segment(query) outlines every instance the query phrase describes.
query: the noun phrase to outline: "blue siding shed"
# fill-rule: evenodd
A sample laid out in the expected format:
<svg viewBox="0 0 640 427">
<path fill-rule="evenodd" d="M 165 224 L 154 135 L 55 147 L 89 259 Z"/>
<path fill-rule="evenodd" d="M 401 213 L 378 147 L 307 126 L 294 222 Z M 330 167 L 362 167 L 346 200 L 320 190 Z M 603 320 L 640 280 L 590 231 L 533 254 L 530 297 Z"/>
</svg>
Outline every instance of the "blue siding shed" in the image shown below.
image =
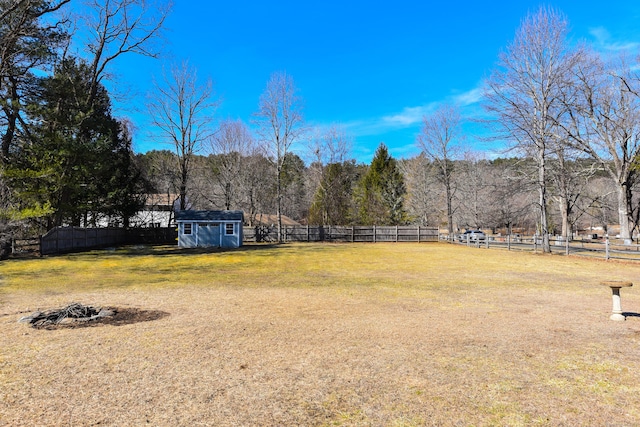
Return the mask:
<svg viewBox="0 0 640 427">
<path fill-rule="evenodd" d="M 243 211 L 235 211 L 226 210 L 216 211 L 194 210 L 187 210 L 183 211 L 177 211 L 175 216 L 178 227 L 178 246 L 187 248 L 198 247 L 213 247 L 236 248 L 242 246 L 243 238 L 243 226 L 244 218 Z"/>
</svg>

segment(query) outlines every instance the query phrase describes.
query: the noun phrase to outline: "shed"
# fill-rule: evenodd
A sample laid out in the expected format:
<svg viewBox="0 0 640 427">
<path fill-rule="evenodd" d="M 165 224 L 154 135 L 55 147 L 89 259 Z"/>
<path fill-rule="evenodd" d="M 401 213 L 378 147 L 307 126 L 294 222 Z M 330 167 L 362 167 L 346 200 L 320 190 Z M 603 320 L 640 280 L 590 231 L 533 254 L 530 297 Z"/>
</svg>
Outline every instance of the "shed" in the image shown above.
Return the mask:
<svg viewBox="0 0 640 427">
<path fill-rule="evenodd" d="M 175 216 L 178 227 L 178 246 L 187 248 L 198 247 L 213 247 L 236 248 L 242 246 L 243 238 L 243 224 L 244 216 L 243 211 L 233 211 L 225 210 L 221 211 L 185 210 L 185 211 L 176 211 Z"/>
</svg>

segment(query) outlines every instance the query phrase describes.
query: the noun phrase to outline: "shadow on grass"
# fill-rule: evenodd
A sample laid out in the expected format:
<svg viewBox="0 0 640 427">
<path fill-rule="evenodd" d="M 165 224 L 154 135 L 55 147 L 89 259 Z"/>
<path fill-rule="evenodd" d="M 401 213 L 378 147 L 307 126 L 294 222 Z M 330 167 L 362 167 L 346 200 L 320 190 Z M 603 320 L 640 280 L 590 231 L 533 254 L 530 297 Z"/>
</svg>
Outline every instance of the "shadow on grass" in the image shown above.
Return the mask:
<svg viewBox="0 0 640 427">
<path fill-rule="evenodd" d="M 276 243 L 249 243 L 237 248 L 216 248 L 212 247 L 202 248 L 180 248 L 176 246 L 127 246 L 116 249 L 89 252 L 83 255 L 94 255 L 98 257 L 103 257 L 111 255 L 118 256 L 190 256 L 208 254 L 214 255 L 219 254 L 250 253 L 254 256 L 273 256 L 276 251 L 281 254 L 294 252 L 299 254 L 305 252 L 310 252 L 317 253 L 320 251 L 331 249 L 331 245 L 313 244 L 294 245 L 287 243 L 280 244 Z"/>
<path fill-rule="evenodd" d="M 93 251 L 89 254 L 95 254 L 102 257 L 111 255 L 122 256 L 183 256 L 209 254 L 236 253 L 262 251 L 283 247 L 283 245 L 273 244 L 254 244 L 250 245 L 244 245 L 238 248 L 224 248 L 210 247 L 188 248 L 182 248 L 172 245 L 155 246 L 151 245 L 139 245 L 125 246 L 117 248 L 110 248 L 97 251 Z"/>
<path fill-rule="evenodd" d="M 148 244 L 119 246 L 115 247 L 93 248 L 82 251 L 67 252 L 58 254 L 52 254 L 41 257 L 36 254 L 23 255 L 10 257 L 9 260 L 13 262 L 26 261 L 32 261 L 38 259 L 56 258 L 65 257 L 69 258 L 80 257 L 98 257 L 102 258 L 111 256 L 115 256 L 119 257 L 124 256 L 185 256 L 194 255 L 261 251 L 278 248 L 282 248 L 286 246 L 281 244 L 274 243 L 272 244 L 246 244 L 239 248 L 221 248 L 211 247 L 189 248 L 180 248 L 176 245 L 156 245 Z"/>
<path fill-rule="evenodd" d="M 640 313 L 630 312 L 624 312 L 621 314 L 625 317 L 640 317 Z"/>
<path fill-rule="evenodd" d="M 33 326 L 34 328 L 47 330 L 72 329 L 94 327 L 109 325 L 114 326 L 120 326 L 143 322 L 153 321 L 168 317 L 170 313 L 158 310 L 144 310 L 132 308 L 104 307 L 115 312 L 115 315 L 104 317 L 89 321 L 76 320 L 74 319 L 67 322 L 56 324 L 49 324 L 41 326 Z"/>
<path fill-rule="evenodd" d="M 219 248 L 215 247 L 181 248 L 176 245 L 161 245 L 145 244 L 89 249 L 85 251 L 69 252 L 64 253 L 47 255 L 42 258 L 37 255 L 16 257 L 9 258 L 12 262 L 40 259 L 55 258 L 97 258 L 137 256 L 191 256 L 209 254 L 243 253 L 250 252 L 257 255 L 272 256 L 274 249 L 284 253 L 294 251 L 298 253 L 308 251 L 312 251 L 316 253 L 323 250 L 329 250 L 331 245 L 322 246 L 322 244 L 294 245 L 287 243 L 246 243 L 238 248 Z"/>
</svg>

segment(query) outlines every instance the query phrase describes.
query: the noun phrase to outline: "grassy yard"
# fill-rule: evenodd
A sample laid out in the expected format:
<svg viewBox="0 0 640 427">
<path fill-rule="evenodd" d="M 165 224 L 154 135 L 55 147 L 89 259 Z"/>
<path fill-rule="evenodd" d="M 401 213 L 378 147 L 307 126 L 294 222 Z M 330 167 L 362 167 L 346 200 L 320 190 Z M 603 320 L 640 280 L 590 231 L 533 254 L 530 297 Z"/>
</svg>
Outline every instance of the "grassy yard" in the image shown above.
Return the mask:
<svg viewBox="0 0 640 427">
<path fill-rule="evenodd" d="M 171 247 L 132 248 L 0 263 L 0 425 L 214 425 L 218 426 L 291 425 L 348 426 L 532 426 L 640 426 L 640 293 L 640 264 L 471 248 L 452 244 L 405 244 L 290 244 L 279 246 L 252 246 L 230 251 L 186 251 Z M 38 309 L 58 308 L 73 302 L 163 313 L 152 320 L 120 325 L 98 324 L 91 327 L 38 330 L 16 320 Z M 631 314 L 625 322 L 610 322 L 611 291 L 599 285 L 599 280 L 631 280 L 638 284 L 622 291 L 622 308 Z"/>
</svg>

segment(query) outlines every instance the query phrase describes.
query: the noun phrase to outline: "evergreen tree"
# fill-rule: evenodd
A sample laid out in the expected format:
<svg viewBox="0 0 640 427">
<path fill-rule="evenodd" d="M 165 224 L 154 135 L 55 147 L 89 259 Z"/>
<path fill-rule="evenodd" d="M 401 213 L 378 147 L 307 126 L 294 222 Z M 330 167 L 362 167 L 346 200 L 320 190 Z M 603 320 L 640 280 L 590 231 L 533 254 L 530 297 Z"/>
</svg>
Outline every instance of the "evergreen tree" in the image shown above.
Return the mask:
<svg viewBox="0 0 640 427">
<path fill-rule="evenodd" d="M 281 180 L 282 202 L 281 208 L 282 214 L 291 218 L 298 219 L 307 216 L 308 203 L 305 202 L 306 189 L 305 176 L 306 167 L 303 160 L 296 154 L 290 152 L 285 155 L 285 160 L 283 164 Z"/>
<path fill-rule="evenodd" d="M 50 1 L 38 0 L 28 1 L 0 0 L 0 164 L 8 164 L 15 153 L 15 142 L 26 132 L 25 125 L 28 120 L 23 111 L 25 97 L 37 87 L 39 79 L 34 73 L 33 69 L 48 70 L 54 61 L 60 47 L 66 44 L 69 37 L 65 22 L 51 19 L 52 15 L 71 0 Z"/>
<path fill-rule="evenodd" d="M 351 202 L 353 195 L 354 182 L 357 176 L 357 169 L 354 161 L 347 161 L 340 163 L 331 163 L 325 166 L 322 177 L 316 191 L 310 208 L 309 219 L 309 224 L 330 225 L 347 225 L 350 221 L 350 215 Z"/>
<path fill-rule="evenodd" d="M 37 69 L 41 71 L 49 69 L 60 47 L 66 44 L 68 36 L 65 20 L 56 20 L 53 14 L 71 0 L 48 1 L 40 0 L 21 1 L 11 0 L 0 0 L 0 259 L 9 255 L 11 248 L 11 239 L 21 233 L 29 233 L 28 220 L 41 217 L 51 212 L 50 207 L 45 205 L 34 206 L 30 209 L 22 209 L 10 184 L 6 169 L 10 167 L 15 157 L 21 154 L 17 146 L 20 139 L 28 135 L 29 118 L 25 112 L 24 104 L 26 96 L 38 87 L 40 79 L 32 70 Z"/>
<path fill-rule="evenodd" d="M 53 76 L 43 79 L 39 91 L 31 100 L 30 107 L 34 123 L 29 138 L 24 140 L 21 149 L 22 153 L 15 164 L 6 172 L 24 210 L 36 206 L 50 206 L 51 214 L 46 216 L 46 228 L 67 224 L 75 225 L 94 224 L 99 217 L 108 217 L 109 221 L 127 225 L 128 219 L 140 206 L 139 195 L 143 190 L 140 184 L 140 175 L 134 166 L 130 135 L 125 125 L 112 117 L 110 100 L 105 88 L 100 85 L 91 106 L 87 104 L 87 92 L 92 84 L 88 65 L 81 60 L 70 58 L 63 60 L 56 68 Z"/>
<path fill-rule="evenodd" d="M 364 225 L 399 225 L 409 222 L 403 206 L 406 189 L 403 176 L 400 171 L 396 160 L 391 157 L 385 144 L 381 143 L 377 150 L 370 166 L 367 172 L 360 181 L 356 194 L 356 202 L 358 209 L 358 222 Z"/>
</svg>

